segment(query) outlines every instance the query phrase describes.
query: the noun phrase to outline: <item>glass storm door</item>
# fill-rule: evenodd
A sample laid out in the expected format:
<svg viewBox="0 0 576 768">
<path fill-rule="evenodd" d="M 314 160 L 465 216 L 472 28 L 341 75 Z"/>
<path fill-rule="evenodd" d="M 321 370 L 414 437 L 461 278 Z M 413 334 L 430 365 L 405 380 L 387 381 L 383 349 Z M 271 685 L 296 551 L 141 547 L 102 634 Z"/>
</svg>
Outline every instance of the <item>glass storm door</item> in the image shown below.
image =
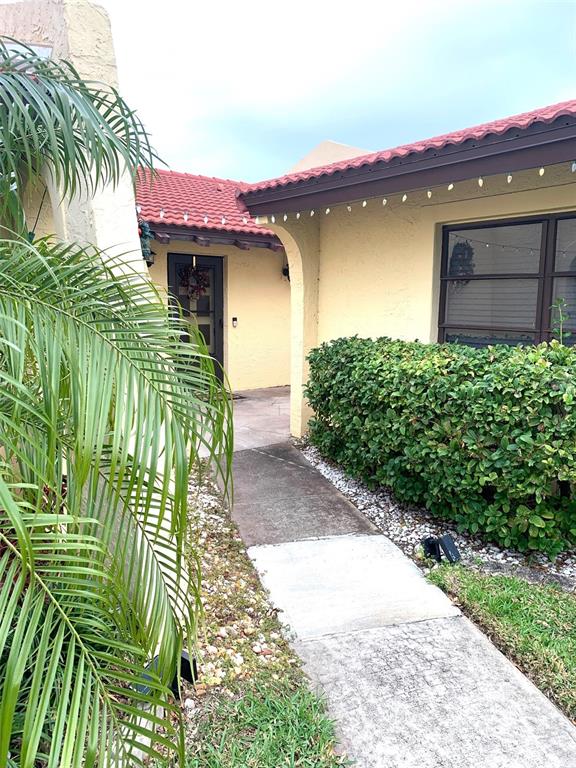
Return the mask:
<svg viewBox="0 0 576 768">
<path fill-rule="evenodd" d="M 168 284 L 171 295 L 178 300 L 185 316 L 196 323 L 212 356 L 223 366 L 223 258 L 168 253 Z"/>
</svg>

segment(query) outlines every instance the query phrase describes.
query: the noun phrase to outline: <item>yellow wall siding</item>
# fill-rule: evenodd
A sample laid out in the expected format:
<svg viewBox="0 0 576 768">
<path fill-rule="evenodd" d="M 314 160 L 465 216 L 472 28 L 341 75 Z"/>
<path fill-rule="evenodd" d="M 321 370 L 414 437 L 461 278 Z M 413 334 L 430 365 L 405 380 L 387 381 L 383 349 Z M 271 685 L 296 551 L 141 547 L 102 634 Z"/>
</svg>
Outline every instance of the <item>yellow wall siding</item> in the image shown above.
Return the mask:
<svg viewBox="0 0 576 768">
<path fill-rule="evenodd" d="M 224 259 L 224 365 L 233 390 L 239 390 L 286 385 L 290 380 L 290 284 L 282 274 L 284 255 L 266 249 L 256 248 L 244 251 L 232 246 L 221 246 L 201 247 L 182 241 L 174 241 L 166 246 L 153 241 L 152 249 L 155 253 L 155 263 L 150 269 L 150 276 L 163 291 L 167 291 L 167 256 L 168 252 L 191 253 L 201 256 L 218 256 Z M 235 329 L 232 325 L 232 317 L 238 317 L 238 324 Z"/>
<path fill-rule="evenodd" d="M 439 296 L 439 272 L 442 225 L 506 217 L 525 216 L 548 212 L 576 210 L 576 182 L 568 164 L 546 169 L 545 178 L 539 177 L 537 170 L 515 174 L 512 184 L 508 185 L 505 177 L 487 178 L 481 190 L 475 180 L 457 184 L 451 193 L 447 189 L 435 190 L 429 201 L 425 190 L 411 193 L 403 204 L 399 195 L 392 196 L 384 207 L 381 199 L 369 200 L 366 207 L 357 202 L 348 213 L 346 206 L 333 207 L 329 215 L 319 217 L 320 244 L 318 342 L 346 335 L 381 336 L 410 340 L 436 341 L 437 337 L 437 320 Z"/>
<path fill-rule="evenodd" d="M 576 211 L 576 178 L 569 163 L 546 168 L 544 176 L 540 176 L 537 169 L 515 173 L 509 185 L 506 174 L 486 178 L 482 187 L 477 179 L 456 183 L 453 189 L 434 188 L 429 199 L 426 189 L 407 192 L 407 199 L 402 203 L 402 194 L 391 195 L 384 206 L 381 198 L 350 202 L 351 212 L 346 204 L 332 206 L 328 215 L 318 206 L 315 216 L 290 214 L 282 224 L 273 223 L 270 217 L 262 217 L 267 226 L 275 231 L 285 246 L 292 274 L 292 345 L 291 432 L 298 437 L 306 431 L 309 412 L 302 393 L 307 374 L 306 356 L 316 344 L 342 336 L 386 336 L 407 340 L 436 341 L 439 305 L 442 225 L 512 217 L 521 217 L 561 211 Z"/>
<path fill-rule="evenodd" d="M 321 222 L 321 251 L 320 260 L 318 342 L 341 336 L 356 334 L 363 336 L 387 335 L 397 338 L 412 338 L 430 327 L 430 294 L 432 282 L 432 248 L 429 242 L 429 234 L 420 217 L 408 210 L 393 212 L 389 211 L 386 216 L 373 205 L 371 211 L 358 207 L 350 214 L 344 209 L 332 213 Z"/>
</svg>

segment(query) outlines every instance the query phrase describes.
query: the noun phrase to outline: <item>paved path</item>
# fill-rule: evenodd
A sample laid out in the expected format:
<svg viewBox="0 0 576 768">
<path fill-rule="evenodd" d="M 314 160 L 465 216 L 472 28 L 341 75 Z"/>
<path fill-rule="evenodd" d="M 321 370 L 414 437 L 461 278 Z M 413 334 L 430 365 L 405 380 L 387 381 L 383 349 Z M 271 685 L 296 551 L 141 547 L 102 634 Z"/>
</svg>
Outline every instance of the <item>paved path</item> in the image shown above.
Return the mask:
<svg viewBox="0 0 576 768">
<path fill-rule="evenodd" d="M 236 451 L 288 440 L 290 435 L 289 430 L 289 403 L 290 387 L 273 387 L 256 390 L 246 390 L 236 393 L 237 398 L 234 402 L 234 440 Z"/>
<path fill-rule="evenodd" d="M 362 768 L 576 768 L 576 729 L 450 602 L 444 594 L 425 580 L 415 565 L 386 537 L 378 535 L 367 520 L 287 442 L 240 451 L 235 456 L 235 519 L 273 603 L 281 610 L 294 635 L 294 644 L 312 681 L 326 696 L 330 713 L 336 721 L 341 747 Z"/>
</svg>

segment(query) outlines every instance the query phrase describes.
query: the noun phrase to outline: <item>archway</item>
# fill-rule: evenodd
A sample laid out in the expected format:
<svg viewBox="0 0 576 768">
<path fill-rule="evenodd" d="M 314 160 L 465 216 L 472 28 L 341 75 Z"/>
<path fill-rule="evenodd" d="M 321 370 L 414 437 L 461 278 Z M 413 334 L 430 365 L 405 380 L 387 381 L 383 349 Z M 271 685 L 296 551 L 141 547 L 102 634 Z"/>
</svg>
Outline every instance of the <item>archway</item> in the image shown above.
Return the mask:
<svg viewBox="0 0 576 768">
<path fill-rule="evenodd" d="M 290 300 L 291 313 L 290 378 L 291 391 L 290 402 L 290 430 L 292 435 L 299 437 L 305 433 L 311 412 L 303 397 L 303 389 L 308 379 L 308 364 L 306 359 L 309 352 L 318 342 L 318 293 L 319 271 L 319 235 L 317 222 L 311 220 L 295 219 L 280 225 L 272 221 L 271 216 L 260 221 L 274 231 L 284 246 L 289 266 L 291 295 Z"/>
</svg>

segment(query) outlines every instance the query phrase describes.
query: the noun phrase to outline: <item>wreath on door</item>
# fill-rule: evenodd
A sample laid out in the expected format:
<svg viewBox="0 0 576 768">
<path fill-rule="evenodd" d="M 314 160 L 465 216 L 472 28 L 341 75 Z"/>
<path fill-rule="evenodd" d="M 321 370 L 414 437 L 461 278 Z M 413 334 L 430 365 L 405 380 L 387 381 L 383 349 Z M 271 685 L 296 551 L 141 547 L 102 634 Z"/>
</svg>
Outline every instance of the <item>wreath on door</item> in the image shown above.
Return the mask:
<svg viewBox="0 0 576 768">
<path fill-rule="evenodd" d="M 188 266 L 180 267 L 178 271 L 179 285 L 186 290 L 188 297 L 192 299 L 197 299 L 204 295 L 210 286 L 208 270 L 190 265 Z"/>
</svg>

